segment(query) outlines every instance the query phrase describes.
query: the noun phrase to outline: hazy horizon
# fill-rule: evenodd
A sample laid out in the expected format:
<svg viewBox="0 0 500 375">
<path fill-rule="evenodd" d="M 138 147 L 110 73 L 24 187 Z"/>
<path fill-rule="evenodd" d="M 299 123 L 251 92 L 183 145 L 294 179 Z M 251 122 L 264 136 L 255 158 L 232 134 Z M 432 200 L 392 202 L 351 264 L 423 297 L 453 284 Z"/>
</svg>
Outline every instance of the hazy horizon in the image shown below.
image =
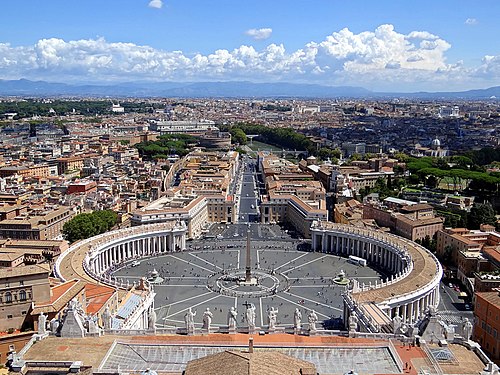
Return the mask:
<svg viewBox="0 0 500 375">
<path fill-rule="evenodd" d="M 178 0 L 91 0 L 73 3 L 57 0 L 41 3 L 34 0 L 2 2 L 4 23 L 0 36 L 0 80 L 24 79 L 75 84 L 112 84 L 141 81 L 158 82 L 231 82 L 320 84 L 326 86 L 353 86 L 379 92 L 445 92 L 487 88 L 500 85 L 500 53 L 497 40 L 500 30 L 496 17 L 500 12 L 500 1 L 490 0 L 472 3 L 464 0 L 422 1 L 413 3 L 383 0 L 375 2 L 356 0 L 347 2 L 260 0 L 244 3 L 230 1 Z"/>
</svg>

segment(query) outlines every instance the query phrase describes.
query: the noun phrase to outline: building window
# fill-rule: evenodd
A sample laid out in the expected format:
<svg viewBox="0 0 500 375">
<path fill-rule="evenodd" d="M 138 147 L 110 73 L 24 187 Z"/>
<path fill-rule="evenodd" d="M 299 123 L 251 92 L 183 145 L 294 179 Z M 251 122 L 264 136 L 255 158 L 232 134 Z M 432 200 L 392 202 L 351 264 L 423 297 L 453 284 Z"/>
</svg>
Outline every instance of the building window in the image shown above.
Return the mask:
<svg viewBox="0 0 500 375">
<path fill-rule="evenodd" d="M 20 286 L 24 286 L 24 281 L 20 280 L 22 281 L 19 282 Z"/>
<path fill-rule="evenodd" d="M 9 292 L 8 291 L 5 295 L 5 302 L 7 303 L 11 303 L 12 301 L 12 294 Z"/>
<path fill-rule="evenodd" d="M 7 319 L 12 319 L 13 317 L 13 315 L 9 315 L 11 314 L 7 315 Z"/>
<path fill-rule="evenodd" d="M 25 301 L 26 299 L 26 292 L 23 290 L 22 289 L 19 293 L 19 297 L 20 301 Z"/>
</svg>

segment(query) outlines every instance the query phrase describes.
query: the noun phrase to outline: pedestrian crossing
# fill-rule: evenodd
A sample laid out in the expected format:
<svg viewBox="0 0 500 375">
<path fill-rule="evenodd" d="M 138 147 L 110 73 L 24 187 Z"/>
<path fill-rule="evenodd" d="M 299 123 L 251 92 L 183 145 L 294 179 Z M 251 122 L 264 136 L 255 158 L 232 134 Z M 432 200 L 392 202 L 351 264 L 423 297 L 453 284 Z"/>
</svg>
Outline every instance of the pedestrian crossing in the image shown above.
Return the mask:
<svg viewBox="0 0 500 375">
<path fill-rule="evenodd" d="M 455 311 L 449 310 L 445 310 L 443 311 L 439 311 L 439 315 L 440 315 L 443 321 L 449 324 L 461 324 L 464 320 L 466 317 L 470 319 L 469 320 L 473 319 L 473 313 L 471 312 Z"/>
</svg>

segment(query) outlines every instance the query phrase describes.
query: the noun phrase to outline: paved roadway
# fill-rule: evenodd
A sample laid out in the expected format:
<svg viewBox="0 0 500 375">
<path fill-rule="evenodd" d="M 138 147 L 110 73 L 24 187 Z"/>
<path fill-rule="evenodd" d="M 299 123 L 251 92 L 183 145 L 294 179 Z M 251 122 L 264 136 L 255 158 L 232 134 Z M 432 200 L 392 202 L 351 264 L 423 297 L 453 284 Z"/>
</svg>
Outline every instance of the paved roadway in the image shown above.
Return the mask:
<svg viewBox="0 0 500 375">
<path fill-rule="evenodd" d="M 239 202 L 238 221 L 243 223 L 254 222 L 259 222 L 258 205 L 259 197 L 256 184 L 255 161 L 244 155 L 241 162 L 241 174 L 238 183 L 239 187 Z"/>
<path fill-rule="evenodd" d="M 472 310 L 472 303 L 464 301 L 464 299 L 459 298 L 460 291 L 456 289 L 458 286 L 456 281 L 445 280 L 441 282 L 440 289 L 440 301 L 439 308 L 440 314 L 444 320 L 454 324 L 461 323 L 465 317 L 472 321 L 474 317 Z M 449 286 L 451 282 L 452 287 Z"/>
</svg>

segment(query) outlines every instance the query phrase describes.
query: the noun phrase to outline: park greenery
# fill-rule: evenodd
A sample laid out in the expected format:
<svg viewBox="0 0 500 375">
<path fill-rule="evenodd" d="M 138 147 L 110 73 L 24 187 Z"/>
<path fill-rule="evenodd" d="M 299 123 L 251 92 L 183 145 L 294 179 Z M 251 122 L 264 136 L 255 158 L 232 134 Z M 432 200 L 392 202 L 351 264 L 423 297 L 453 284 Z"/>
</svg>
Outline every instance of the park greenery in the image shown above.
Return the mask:
<svg viewBox="0 0 500 375">
<path fill-rule="evenodd" d="M 278 147 L 289 150 L 293 150 L 306 151 L 308 154 L 317 156 L 324 160 L 330 158 L 335 163 L 340 158 L 341 154 L 340 150 L 336 149 L 332 149 L 325 147 L 317 149 L 316 144 L 310 140 L 307 136 L 291 128 L 272 128 L 259 124 L 243 123 L 239 123 L 234 125 L 225 125 L 221 126 L 221 130 L 230 132 L 233 143 L 237 143 L 243 145 L 247 143 L 247 135 L 257 135 L 259 141 Z"/>
<path fill-rule="evenodd" d="M 439 188 L 442 182 L 449 187 L 456 191 L 468 189 L 478 192 L 489 193 L 497 193 L 500 185 L 500 173 L 490 172 L 486 172 L 484 165 L 477 162 L 485 163 L 486 162 L 491 163 L 500 160 L 500 154 L 498 150 L 492 149 L 488 152 L 484 149 L 476 152 L 469 152 L 469 156 L 461 155 L 454 156 L 447 158 L 434 158 L 430 157 L 416 158 L 408 158 L 406 166 L 411 174 L 409 182 L 413 184 L 417 184 L 421 183 L 431 188 Z"/>
<path fill-rule="evenodd" d="M 247 137 L 245 133 L 242 129 L 235 127 L 233 127 L 229 129 L 229 133 L 231 134 L 231 139 L 232 143 L 238 144 L 241 145 L 246 145 L 247 143 Z"/>
<path fill-rule="evenodd" d="M 393 178 L 389 176 L 387 180 L 383 178 L 378 178 L 376 182 L 374 187 L 368 187 L 362 188 L 358 191 L 362 199 L 363 198 L 370 194 L 378 194 L 380 199 L 382 200 L 388 197 L 398 196 L 400 192 L 402 187 L 405 186 L 405 182 L 403 178 Z"/>
<path fill-rule="evenodd" d="M 60 99 L 50 100 L 27 99 L 18 101 L 6 102 L 0 102 L 0 113 L 17 113 L 14 120 L 36 116 L 45 116 L 49 115 L 50 108 L 54 110 L 53 115 L 61 116 L 73 114 L 77 114 L 85 116 L 107 115 L 114 114 L 111 110 L 112 101 L 108 100 L 58 100 Z M 139 102 L 132 101 L 120 103 L 126 113 L 149 113 L 155 111 L 153 105 L 147 101 Z"/>
<path fill-rule="evenodd" d="M 187 155 L 192 147 L 197 144 L 198 141 L 196 137 L 184 134 L 167 134 L 161 136 L 155 141 L 148 141 L 139 143 L 134 146 L 138 151 L 141 157 L 146 160 L 151 160 L 166 159 L 170 155 L 176 155 L 183 156 Z"/>
<path fill-rule="evenodd" d="M 259 124 L 243 123 L 239 123 L 231 126 L 226 126 L 224 130 L 228 131 L 232 134 L 234 133 L 241 134 L 240 131 L 246 135 L 258 135 L 259 141 L 283 148 L 294 150 L 304 150 L 310 153 L 316 152 L 316 147 L 312 141 L 304 135 L 290 128 L 272 128 Z"/>
<path fill-rule="evenodd" d="M 398 174 L 394 177 L 390 177 L 386 180 L 381 178 L 376 183 L 374 187 L 361 189 L 359 192 L 361 199 L 371 193 L 377 193 L 382 200 L 390 196 L 399 196 L 402 191 L 412 190 L 417 192 L 423 189 L 443 194 L 447 191 L 460 191 L 465 194 L 476 197 L 477 203 L 468 211 L 444 207 L 436 207 L 436 214 L 444 218 L 444 227 L 462 227 L 470 229 L 478 229 L 483 224 L 497 225 L 495 209 L 489 201 L 498 194 L 500 182 L 500 174 L 496 172 L 487 172 L 486 166 L 498 166 L 500 157 L 499 149 L 489 148 L 472 151 L 462 155 L 457 155 L 445 158 L 435 158 L 429 157 L 415 158 L 402 154 L 394 155 L 397 159 L 406 163 L 406 169 L 411 173 L 408 175 Z M 435 245 L 432 238 L 422 243 L 425 247 L 432 249 Z"/>
<path fill-rule="evenodd" d="M 481 224 L 488 224 L 493 226 L 497 226 L 497 222 L 494 209 L 490 202 L 483 203 L 476 203 L 469 211 L 440 207 L 436 209 L 436 214 L 444 218 L 445 219 L 444 224 L 445 227 L 479 229 Z"/>
<path fill-rule="evenodd" d="M 55 100 L 49 101 L 29 100 L 10 102 L 0 102 L 0 113 L 17 113 L 16 119 L 37 116 L 45 116 L 49 114 L 49 110 L 53 109 L 56 115 L 68 115 L 72 113 L 74 108 L 75 113 L 91 116 L 108 112 L 110 112 L 111 103 L 109 101 L 99 100 L 87 100 L 77 101 Z"/>
<path fill-rule="evenodd" d="M 65 239 L 71 243 L 103 233 L 110 230 L 117 222 L 117 215 L 114 211 L 108 210 L 101 210 L 99 211 L 95 211 L 91 213 L 82 213 L 75 216 L 64 224 L 62 232 Z"/>
</svg>

